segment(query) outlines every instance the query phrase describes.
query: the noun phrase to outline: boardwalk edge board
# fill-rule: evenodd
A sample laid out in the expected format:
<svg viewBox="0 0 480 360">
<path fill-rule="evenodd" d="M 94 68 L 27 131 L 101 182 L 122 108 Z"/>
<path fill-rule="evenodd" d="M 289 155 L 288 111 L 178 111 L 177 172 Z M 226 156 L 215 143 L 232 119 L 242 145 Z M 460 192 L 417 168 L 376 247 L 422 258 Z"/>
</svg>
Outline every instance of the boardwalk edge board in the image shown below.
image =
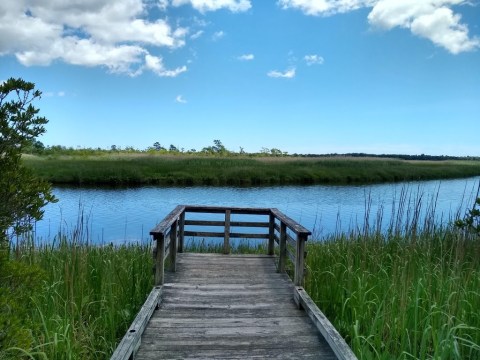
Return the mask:
<svg viewBox="0 0 480 360">
<path fill-rule="evenodd" d="M 356 356 L 342 337 L 328 319 L 321 311 L 307 293 L 302 287 L 296 286 L 294 294 L 295 301 L 299 307 L 303 309 L 308 315 L 332 349 L 339 360 L 358 360 Z"/>
<path fill-rule="evenodd" d="M 140 345 L 141 337 L 153 313 L 158 306 L 161 300 L 162 286 L 155 286 L 150 294 L 123 338 L 117 347 L 110 360 L 133 360 L 134 356 Z"/>
</svg>

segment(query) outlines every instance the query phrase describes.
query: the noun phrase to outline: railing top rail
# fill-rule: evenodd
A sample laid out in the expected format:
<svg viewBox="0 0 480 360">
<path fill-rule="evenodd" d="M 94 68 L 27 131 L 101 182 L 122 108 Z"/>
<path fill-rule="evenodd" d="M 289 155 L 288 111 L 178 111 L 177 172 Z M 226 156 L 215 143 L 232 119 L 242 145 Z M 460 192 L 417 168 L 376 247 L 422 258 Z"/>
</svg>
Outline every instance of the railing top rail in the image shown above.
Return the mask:
<svg viewBox="0 0 480 360">
<path fill-rule="evenodd" d="M 284 214 L 276 208 L 258 208 L 236 207 L 206 206 L 196 205 L 177 205 L 150 233 L 150 235 L 157 236 L 163 236 L 167 233 L 174 222 L 183 212 L 200 213 L 224 213 L 228 210 L 233 214 L 269 215 L 272 215 L 283 223 L 297 235 L 303 235 L 307 237 L 312 234 L 311 232 L 291 218 Z"/>
<path fill-rule="evenodd" d="M 277 209 L 272 207 L 271 212 L 277 219 L 278 219 L 285 224 L 291 230 L 297 235 L 301 234 L 306 236 L 311 235 L 311 231 L 308 230 L 297 222 L 281 212 Z"/>
<path fill-rule="evenodd" d="M 212 206 L 190 205 L 185 205 L 185 212 L 208 213 L 224 213 L 228 210 L 233 214 L 242 214 L 263 215 L 268 215 L 272 212 L 270 208 L 259 208 L 237 207 L 230 207 Z"/>
<path fill-rule="evenodd" d="M 183 205 L 178 205 L 152 230 L 150 231 L 150 235 L 156 236 L 161 235 L 165 235 L 165 234 L 170 228 L 175 221 L 181 214 L 181 213 L 185 211 L 185 206 Z"/>
</svg>

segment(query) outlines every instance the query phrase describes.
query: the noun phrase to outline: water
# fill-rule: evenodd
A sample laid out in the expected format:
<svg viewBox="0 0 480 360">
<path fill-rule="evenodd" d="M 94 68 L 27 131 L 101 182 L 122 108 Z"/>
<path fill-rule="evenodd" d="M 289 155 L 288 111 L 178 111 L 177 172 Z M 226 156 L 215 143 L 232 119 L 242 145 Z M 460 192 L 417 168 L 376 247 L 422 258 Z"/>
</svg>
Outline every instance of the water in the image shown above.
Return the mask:
<svg viewBox="0 0 480 360">
<path fill-rule="evenodd" d="M 46 205 L 44 219 L 36 224 L 35 229 L 36 238 L 42 241 L 52 241 L 60 228 L 67 232 L 73 231 L 80 213 L 84 214 L 90 239 L 97 243 L 122 243 L 148 240 L 150 230 L 159 222 L 178 204 L 248 207 L 272 207 L 277 208 L 313 232 L 316 237 L 324 236 L 339 230 L 347 230 L 354 226 L 363 224 L 366 206 L 370 201 L 371 217 L 375 217 L 380 208 L 384 208 L 384 224 L 388 224 L 392 204 L 394 199 L 398 200 L 401 190 L 406 188 L 412 197 L 422 195 L 425 205 L 438 195 L 436 210 L 437 218 L 447 219 L 459 211 L 463 215 L 465 208 L 472 205 L 480 177 L 466 179 L 357 186 L 294 186 L 247 188 L 215 187 L 164 188 L 158 187 L 149 187 L 125 189 L 58 188 L 53 191 L 60 202 Z"/>
</svg>

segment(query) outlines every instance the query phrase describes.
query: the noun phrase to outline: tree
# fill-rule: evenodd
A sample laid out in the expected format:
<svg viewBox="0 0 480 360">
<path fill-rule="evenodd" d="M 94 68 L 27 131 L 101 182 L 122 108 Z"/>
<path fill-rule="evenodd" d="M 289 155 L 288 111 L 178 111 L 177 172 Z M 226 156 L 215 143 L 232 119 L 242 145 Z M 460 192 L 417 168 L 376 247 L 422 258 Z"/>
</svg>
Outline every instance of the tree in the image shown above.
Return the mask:
<svg viewBox="0 0 480 360">
<path fill-rule="evenodd" d="M 22 165 L 21 160 L 22 152 L 34 144 L 37 137 L 45 132 L 44 126 L 49 121 L 44 117 L 38 117 L 39 110 L 32 105 L 33 101 L 40 98 L 41 92 L 34 89 L 35 84 L 19 79 L 11 78 L 0 84 L 0 230 L 0 244 L 5 247 L 13 234 L 19 235 L 31 230 L 33 221 L 40 220 L 44 214 L 42 209 L 47 203 L 57 201 L 51 192 L 51 188 L 49 184 L 35 177 L 33 173 Z"/>
</svg>

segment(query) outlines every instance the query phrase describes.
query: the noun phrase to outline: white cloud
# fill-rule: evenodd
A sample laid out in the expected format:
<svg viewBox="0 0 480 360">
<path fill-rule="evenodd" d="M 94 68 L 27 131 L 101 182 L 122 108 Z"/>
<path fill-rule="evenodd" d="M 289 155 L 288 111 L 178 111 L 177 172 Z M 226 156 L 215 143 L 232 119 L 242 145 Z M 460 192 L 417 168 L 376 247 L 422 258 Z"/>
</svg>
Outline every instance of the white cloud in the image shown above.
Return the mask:
<svg viewBox="0 0 480 360">
<path fill-rule="evenodd" d="M 455 54 L 466 51 L 470 51 L 480 47 L 480 40 L 477 38 L 470 38 L 467 25 L 461 23 L 461 16 L 453 12 L 450 8 L 450 6 L 467 3 L 463 0 L 425 0 L 421 1 L 411 0 L 379 0 L 371 12 L 368 17 L 369 22 L 374 26 L 386 29 L 391 29 L 397 26 L 410 29 L 413 34 L 425 38 Z"/>
<path fill-rule="evenodd" d="M 454 13 L 451 7 L 455 5 L 462 5 L 471 6 L 468 0 L 279 0 L 278 5 L 284 9 L 297 9 L 308 15 L 317 16 L 327 16 L 339 13 L 343 13 L 362 8 L 373 8 L 368 16 L 369 23 L 374 27 L 388 30 L 398 27 L 408 29 L 415 35 L 425 38 L 442 47 L 453 54 L 474 50 L 480 48 L 480 38 L 470 37 L 467 25 L 461 23 L 461 16 Z"/>
<path fill-rule="evenodd" d="M 91 0 L 75 1 L 53 0 L 7 0 L 0 3 L 0 55 L 14 54 L 19 62 L 26 66 L 41 65 L 48 65 L 57 60 L 79 66 L 103 66 L 112 72 L 138 75 L 142 69 L 153 68 L 144 63 L 150 52 L 146 47 L 175 49 L 184 46 L 188 29 L 180 27 L 174 28 L 164 19 L 149 21 L 144 18 L 148 10 L 145 0 Z M 166 2 L 159 2 L 158 6 L 163 6 Z"/>
<path fill-rule="evenodd" d="M 316 64 L 320 65 L 324 63 L 324 59 L 322 56 L 314 54 L 310 55 L 305 55 L 304 59 L 308 66 L 314 65 Z"/>
<path fill-rule="evenodd" d="M 278 3 L 283 9 L 287 9 L 291 8 L 298 9 L 308 15 L 318 16 L 323 15 L 331 15 L 337 13 L 344 13 L 364 7 L 373 5 L 377 0 L 279 0 Z"/>
<path fill-rule="evenodd" d="M 236 59 L 243 61 L 250 61 L 254 60 L 254 54 L 244 54 L 240 56 Z"/>
<path fill-rule="evenodd" d="M 175 98 L 175 102 L 183 104 L 187 103 L 186 99 L 183 98 L 183 95 L 179 95 Z"/>
<path fill-rule="evenodd" d="M 251 4 L 250 0 L 172 0 L 172 5 L 177 7 L 183 5 L 190 4 L 194 8 L 199 11 L 203 13 L 210 11 L 214 11 L 222 9 L 226 9 L 232 12 L 243 12 L 248 10 L 251 8 Z"/>
<path fill-rule="evenodd" d="M 57 96 L 62 97 L 63 97 L 67 94 L 63 91 L 59 91 L 57 94 Z"/>
<path fill-rule="evenodd" d="M 274 78 L 294 78 L 296 74 L 296 70 L 295 68 L 291 68 L 287 70 L 283 72 L 282 72 L 275 70 L 273 70 L 267 73 L 267 76 Z"/>
<path fill-rule="evenodd" d="M 226 35 L 224 31 L 218 31 L 216 32 L 212 35 L 212 39 L 213 41 L 217 41 L 224 37 Z"/>
<path fill-rule="evenodd" d="M 200 30 L 196 32 L 189 37 L 194 40 L 197 39 L 202 36 L 204 32 L 203 30 Z"/>
<path fill-rule="evenodd" d="M 180 67 L 173 70 L 166 69 L 163 63 L 163 59 L 160 57 L 153 56 L 148 53 L 145 57 L 145 68 L 151 70 L 159 76 L 164 77 L 175 77 L 184 72 L 187 71 L 187 67 L 185 66 Z"/>
</svg>

